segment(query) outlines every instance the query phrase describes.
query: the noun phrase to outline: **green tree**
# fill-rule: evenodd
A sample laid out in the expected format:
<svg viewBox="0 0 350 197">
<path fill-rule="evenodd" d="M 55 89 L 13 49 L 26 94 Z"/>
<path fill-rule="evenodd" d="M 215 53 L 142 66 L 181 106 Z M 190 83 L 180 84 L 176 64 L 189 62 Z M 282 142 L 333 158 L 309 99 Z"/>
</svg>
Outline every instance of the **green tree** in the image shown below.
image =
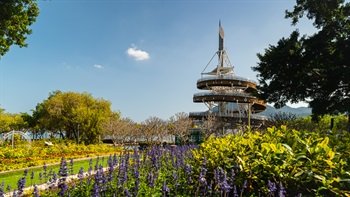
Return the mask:
<svg viewBox="0 0 350 197">
<path fill-rule="evenodd" d="M 9 132 L 13 130 L 22 130 L 26 128 L 27 128 L 27 124 L 21 116 L 22 115 L 18 114 L 5 113 L 5 110 L 0 108 L 0 133 L 5 133 Z"/>
<path fill-rule="evenodd" d="M 11 45 L 17 45 L 20 47 L 26 47 L 27 45 L 25 41 L 28 35 L 32 33 L 32 30 L 28 27 L 35 22 L 37 17 L 39 13 L 39 9 L 35 0 L 0 0 L 0 57 L 6 54 L 9 50 Z"/>
<path fill-rule="evenodd" d="M 271 45 L 266 49 L 264 54 L 258 54 L 259 61 L 257 66 L 252 68 L 255 71 L 259 72 L 258 77 L 260 85 L 260 97 L 268 102 L 275 103 L 275 107 L 281 107 L 289 101 L 295 103 L 302 101 L 307 101 L 315 118 L 325 114 L 335 114 L 346 113 L 349 118 L 350 110 L 350 19 L 350 3 L 345 3 L 344 0 L 297 0 L 293 10 L 291 11 L 286 10 L 286 18 L 292 18 L 292 25 L 296 25 L 299 21 L 305 15 L 308 19 L 313 21 L 313 25 L 317 31 L 312 35 L 305 35 L 301 36 L 298 30 L 293 31 L 289 38 L 283 38 L 279 40 L 276 46 Z"/>
<path fill-rule="evenodd" d="M 112 114 L 110 102 L 102 99 L 93 98 L 91 94 L 85 93 L 67 92 L 55 91 L 49 95 L 48 99 L 37 105 L 36 110 L 33 110 L 32 118 L 27 118 L 27 120 L 31 120 L 35 128 L 42 130 L 49 131 L 55 134 L 59 134 L 63 138 L 83 140 L 86 144 L 97 143 L 102 136 L 103 124 Z"/>
</svg>

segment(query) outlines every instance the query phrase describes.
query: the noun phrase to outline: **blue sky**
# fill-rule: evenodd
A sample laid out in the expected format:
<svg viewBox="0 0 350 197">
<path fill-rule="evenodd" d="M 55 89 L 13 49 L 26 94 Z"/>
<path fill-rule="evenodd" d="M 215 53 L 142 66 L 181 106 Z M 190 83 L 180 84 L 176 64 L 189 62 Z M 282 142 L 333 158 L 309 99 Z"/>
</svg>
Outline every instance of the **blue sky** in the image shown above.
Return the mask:
<svg viewBox="0 0 350 197">
<path fill-rule="evenodd" d="M 137 122 L 141 122 L 151 116 L 156 116 L 165 120 L 179 112 L 203 111 L 207 109 L 204 104 L 193 103 L 192 98 L 197 91 L 196 82 L 203 70 L 218 48 L 218 25 L 220 20 L 225 33 L 225 48 L 235 71 L 236 75 L 256 80 L 256 74 L 251 69 L 258 61 L 256 54 L 264 51 L 270 44 L 275 45 L 281 37 L 288 37 L 293 29 L 298 28 L 302 34 L 314 31 L 309 22 L 305 21 L 295 27 L 290 26 L 290 19 L 284 19 L 284 11 L 293 7 L 295 1 L 283 0 L 224 0 L 220 1 L 208 0 L 129 0 L 52 0 L 39 2 L 40 13 L 35 24 L 31 26 L 33 32 L 27 39 L 28 47 L 23 49 L 13 45 L 10 50 L 0 61 L 0 100 L 1 108 L 10 113 L 30 112 L 39 103 L 48 98 L 49 93 L 58 90 L 91 93 L 93 97 L 111 101 L 113 110 L 121 112 L 123 117 L 129 117 Z"/>
</svg>

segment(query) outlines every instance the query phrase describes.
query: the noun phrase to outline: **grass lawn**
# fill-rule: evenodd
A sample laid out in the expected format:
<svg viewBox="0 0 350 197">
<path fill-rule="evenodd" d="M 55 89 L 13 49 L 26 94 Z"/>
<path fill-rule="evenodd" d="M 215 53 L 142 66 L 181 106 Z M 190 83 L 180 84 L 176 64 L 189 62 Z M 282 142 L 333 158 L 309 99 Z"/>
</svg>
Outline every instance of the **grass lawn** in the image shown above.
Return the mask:
<svg viewBox="0 0 350 197">
<path fill-rule="evenodd" d="M 3 182 L 4 184 L 4 188 L 5 192 L 8 192 L 7 187 L 10 186 L 12 191 L 13 189 L 17 189 L 17 184 L 19 179 L 24 176 L 24 173 L 25 169 L 21 170 L 3 173 L 0 174 L 0 183 Z M 43 167 L 36 167 L 38 168 L 34 168 L 28 169 L 28 173 L 26 177 L 26 187 L 34 185 L 34 183 L 39 184 L 43 183 L 49 179 L 45 180 L 44 176 L 41 181 L 39 178 L 39 173 L 44 173 L 44 171 Z M 73 174 L 77 174 L 82 166 L 84 168 L 84 172 L 87 172 L 89 168 L 90 158 L 87 158 L 83 160 L 74 161 L 73 164 Z M 55 174 L 57 174 L 60 168 L 60 164 L 56 164 L 52 165 L 48 164 L 47 169 L 47 173 L 49 173 L 51 169 L 57 173 Z M 107 166 L 108 158 L 110 156 L 104 156 L 104 160 L 102 164 L 102 157 L 99 158 L 99 164 L 101 164 L 105 167 Z M 70 170 L 70 160 L 67 160 L 67 168 L 69 172 Z M 92 166 L 94 170 L 94 168 L 96 164 L 96 158 L 93 158 L 93 161 Z M 34 177 L 32 180 L 31 178 L 32 170 L 34 173 Z M 68 175 L 71 175 L 70 171 Z"/>
</svg>

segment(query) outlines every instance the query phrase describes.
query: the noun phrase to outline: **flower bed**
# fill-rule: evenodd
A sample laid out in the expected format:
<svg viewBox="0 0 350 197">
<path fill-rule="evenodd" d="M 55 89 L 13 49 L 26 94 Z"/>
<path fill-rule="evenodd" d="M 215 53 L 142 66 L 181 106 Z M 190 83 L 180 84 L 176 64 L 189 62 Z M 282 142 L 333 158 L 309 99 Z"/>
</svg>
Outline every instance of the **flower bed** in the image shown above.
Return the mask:
<svg viewBox="0 0 350 197">
<path fill-rule="evenodd" d="M 43 146 L 43 142 L 39 141 L 34 143 L 30 146 L 26 144 L 20 144 L 13 148 L 8 146 L 4 146 L 0 148 L 0 172 L 4 171 L 11 170 L 26 168 L 36 166 L 40 166 L 46 163 L 50 163 L 59 162 L 63 156 L 68 159 L 72 159 L 112 154 L 123 150 L 119 147 L 115 148 L 111 146 L 102 144 L 98 145 L 81 145 L 66 143 L 56 143 L 52 146 Z"/>
<path fill-rule="evenodd" d="M 77 197 L 94 196 L 180 196 L 184 197 L 209 196 L 217 197 L 226 196 L 350 196 L 349 187 L 350 183 L 349 164 L 350 152 L 348 148 L 350 136 L 348 133 L 328 133 L 324 134 L 290 130 L 285 127 L 278 128 L 269 128 L 265 133 L 251 132 L 210 139 L 199 146 L 155 147 L 143 152 L 134 151 L 108 157 L 108 166 L 103 166 L 99 162 L 91 163 L 87 171 L 81 170 L 74 181 L 68 183 L 67 178 L 71 174 L 66 161 L 62 159 L 60 170 L 56 173 L 47 174 L 49 190 L 39 191 L 36 186 L 27 196 L 73 196 Z M 19 187 L 12 193 L 22 194 L 23 188 Z M 51 185 L 58 180 L 58 185 Z M 95 169 L 95 175 L 91 174 Z"/>
</svg>

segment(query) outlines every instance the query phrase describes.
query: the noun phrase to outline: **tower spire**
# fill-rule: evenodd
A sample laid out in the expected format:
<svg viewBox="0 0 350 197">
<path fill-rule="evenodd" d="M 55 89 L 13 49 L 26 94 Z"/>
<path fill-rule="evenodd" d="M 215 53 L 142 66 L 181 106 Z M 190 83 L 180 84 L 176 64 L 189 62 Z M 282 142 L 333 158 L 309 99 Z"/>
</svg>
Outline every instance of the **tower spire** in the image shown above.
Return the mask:
<svg viewBox="0 0 350 197">
<path fill-rule="evenodd" d="M 219 51 L 222 51 L 223 50 L 224 42 L 224 31 L 222 27 L 221 26 L 221 20 L 219 20 Z"/>
</svg>

